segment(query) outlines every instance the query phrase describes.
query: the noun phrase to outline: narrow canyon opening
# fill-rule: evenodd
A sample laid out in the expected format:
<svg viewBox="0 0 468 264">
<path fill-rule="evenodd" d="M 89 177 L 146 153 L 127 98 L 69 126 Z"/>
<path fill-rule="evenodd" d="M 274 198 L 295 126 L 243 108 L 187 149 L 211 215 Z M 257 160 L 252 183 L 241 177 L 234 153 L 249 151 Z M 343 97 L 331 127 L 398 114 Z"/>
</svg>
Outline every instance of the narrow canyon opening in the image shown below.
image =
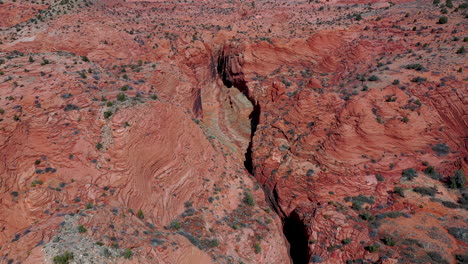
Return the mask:
<svg viewBox="0 0 468 264">
<path fill-rule="evenodd" d="M 307 229 L 305 225 L 295 210 L 289 216 L 283 219 L 283 232 L 290 245 L 290 254 L 293 264 L 300 264 L 309 263 L 310 255 L 308 248 L 308 240 Z"/>
<path fill-rule="evenodd" d="M 244 164 L 247 171 L 255 178 L 255 173 L 252 155 L 253 139 L 257 129 L 260 120 L 261 108 L 257 101 L 251 96 L 246 82 L 243 77 L 243 73 L 234 73 L 231 68 L 230 70 L 232 57 L 228 54 L 225 54 L 223 49 L 222 53 L 218 57 L 216 70 L 224 85 L 229 88 L 235 87 L 237 89 L 252 103 L 253 107 L 252 111 L 249 116 L 251 125 L 251 130 L 250 141 L 246 150 Z M 310 256 L 308 245 L 308 239 L 307 228 L 297 212 L 293 211 L 289 216 L 285 216 L 284 213 L 278 211 L 277 205 L 278 193 L 273 189 L 274 197 L 272 197 L 267 193 L 272 193 L 271 190 L 264 190 L 265 194 L 269 198 L 273 208 L 281 218 L 283 225 L 283 232 L 290 245 L 289 253 L 293 264 L 300 264 L 309 263 Z"/>
</svg>

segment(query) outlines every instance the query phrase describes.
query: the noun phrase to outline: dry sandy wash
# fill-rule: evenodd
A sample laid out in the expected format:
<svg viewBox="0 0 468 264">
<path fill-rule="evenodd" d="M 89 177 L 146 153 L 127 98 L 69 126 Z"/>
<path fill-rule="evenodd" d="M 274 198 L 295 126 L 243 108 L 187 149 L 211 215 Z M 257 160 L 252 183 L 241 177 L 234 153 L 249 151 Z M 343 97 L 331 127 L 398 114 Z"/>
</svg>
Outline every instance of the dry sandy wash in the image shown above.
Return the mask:
<svg viewBox="0 0 468 264">
<path fill-rule="evenodd" d="M 127 0 L 0 0 L 0 264 L 39 263 L 136 263 L 199 264 L 220 263 L 245 264 L 320 263 L 335 264 L 396 263 L 468 263 L 468 192 L 465 175 L 468 171 L 468 65 L 465 51 L 468 46 L 468 3 L 464 0 L 327 0 Z"/>
</svg>

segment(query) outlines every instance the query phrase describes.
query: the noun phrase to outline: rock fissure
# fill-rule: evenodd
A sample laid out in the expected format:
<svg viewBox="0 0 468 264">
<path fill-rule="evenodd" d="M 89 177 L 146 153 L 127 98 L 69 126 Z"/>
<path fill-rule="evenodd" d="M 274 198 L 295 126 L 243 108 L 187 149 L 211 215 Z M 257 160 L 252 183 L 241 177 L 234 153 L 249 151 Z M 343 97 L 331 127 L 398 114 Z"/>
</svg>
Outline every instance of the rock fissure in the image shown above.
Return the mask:
<svg viewBox="0 0 468 264">
<path fill-rule="evenodd" d="M 244 78 L 244 74 L 240 71 L 242 63 L 239 56 L 228 52 L 230 49 L 225 47 L 221 52 L 218 58 L 217 72 L 224 85 L 229 88 L 233 87 L 237 89 L 252 103 L 253 107 L 252 111 L 249 116 L 251 127 L 250 141 L 246 150 L 245 155 L 244 165 L 247 171 L 255 178 L 255 170 L 252 156 L 253 152 L 253 139 L 260 121 L 261 111 L 261 107 L 257 100 L 252 96 L 248 88 L 246 80 Z M 281 218 L 283 225 L 283 233 L 290 246 L 289 252 L 292 263 L 299 264 L 308 263 L 311 256 L 308 245 L 308 236 L 307 229 L 296 210 L 287 215 L 281 209 L 278 201 L 279 195 L 275 187 L 271 190 L 263 185 L 263 189 L 270 205 L 276 213 Z"/>
</svg>

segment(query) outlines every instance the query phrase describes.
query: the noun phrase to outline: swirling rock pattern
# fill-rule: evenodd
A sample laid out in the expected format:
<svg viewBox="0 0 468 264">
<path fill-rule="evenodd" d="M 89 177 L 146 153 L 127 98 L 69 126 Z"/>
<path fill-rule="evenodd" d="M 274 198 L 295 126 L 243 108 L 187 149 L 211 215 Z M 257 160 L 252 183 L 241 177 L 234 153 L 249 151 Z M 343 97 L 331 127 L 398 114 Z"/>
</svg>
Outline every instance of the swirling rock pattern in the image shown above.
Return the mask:
<svg viewBox="0 0 468 264">
<path fill-rule="evenodd" d="M 67 252 L 74 256 L 68 263 L 458 263 L 466 259 L 465 229 L 467 196 L 463 174 L 467 168 L 467 93 L 464 43 L 466 39 L 466 5 L 460 0 L 447 1 L 444 5 L 425 1 L 207 1 L 166 1 L 48 0 L 40 2 L 0 0 L 0 234 L 0 263 L 50 263 Z M 440 15 L 448 16 L 448 23 L 439 22 Z"/>
</svg>

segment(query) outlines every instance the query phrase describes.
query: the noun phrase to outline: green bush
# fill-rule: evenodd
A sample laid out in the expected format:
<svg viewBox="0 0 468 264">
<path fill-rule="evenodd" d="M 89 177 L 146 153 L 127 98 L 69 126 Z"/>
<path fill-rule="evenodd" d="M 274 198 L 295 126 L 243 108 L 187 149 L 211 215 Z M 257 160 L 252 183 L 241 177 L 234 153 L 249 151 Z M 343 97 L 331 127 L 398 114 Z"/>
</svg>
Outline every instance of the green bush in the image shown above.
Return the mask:
<svg viewBox="0 0 468 264">
<path fill-rule="evenodd" d="M 453 8 L 454 7 L 452 1 L 453 0 L 446 0 L 446 7 L 449 8 Z"/>
<path fill-rule="evenodd" d="M 369 212 L 366 212 L 359 214 L 359 217 L 364 220 L 369 221 L 374 221 L 375 219 L 375 217 L 371 214 Z"/>
<path fill-rule="evenodd" d="M 390 246 L 395 246 L 396 242 L 394 241 L 393 237 L 389 236 L 386 236 L 386 237 L 382 239 L 382 241 L 385 245 Z"/>
<path fill-rule="evenodd" d="M 119 93 L 117 96 L 117 100 L 122 102 L 126 100 L 126 95 L 123 93 Z"/>
<path fill-rule="evenodd" d="M 122 256 L 126 259 L 130 259 L 133 255 L 133 253 L 131 249 L 127 249 L 123 252 Z"/>
<path fill-rule="evenodd" d="M 416 78 L 415 76 L 412 80 L 411 78 L 411 82 L 422 83 L 428 80 L 426 79 L 428 78 L 418 76 Z"/>
<path fill-rule="evenodd" d="M 259 243 L 255 243 L 254 246 L 254 250 L 256 255 L 257 254 L 261 253 L 261 247 Z"/>
<path fill-rule="evenodd" d="M 375 176 L 377 180 L 377 181 L 381 182 L 385 181 L 384 177 L 380 174 L 375 174 Z"/>
<path fill-rule="evenodd" d="M 393 192 L 397 194 L 402 197 L 405 197 L 404 191 L 402 187 L 394 187 Z"/>
<path fill-rule="evenodd" d="M 368 251 L 371 253 L 377 252 L 377 250 L 378 250 L 380 246 L 377 244 L 374 244 L 367 246 L 366 249 Z"/>
<path fill-rule="evenodd" d="M 405 177 L 406 179 L 411 181 L 412 180 L 416 177 L 418 176 L 417 171 L 413 168 L 409 168 L 402 171 L 402 177 Z"/>
<path fill-rule="evenodd" d="M 70 263 L 70 261 L 74 259 L 74 257 L 73 253 L 69 252 L 70 251 L 65 251 L 63 254 L 55 256 L 53 259 L 54 264 L 66 264 Z"/>
<path fill-rule="evenodd" d="M 253 196 L 248 192 L 244 192 L 244 196 L 243 201 L 246 205 L 250 206 L 254 206 L 255 204 L 255 202 Z"/>
<path fill-rule="evenodd" d="M 465 52 L 465 47 L 463 46 L 459 48 L 456 53 L 459 54 L 464 54 Z"/>
<path fill-rule="evenodd" d="M 409 64 L 404 67 L 407 69 L 413 69 L 419 71 L 424 70 L 424 67 L 420 64 Z"/>
<path fill-rule="evenodd" d="M 458 188 L 460 189 L 464 187 L 466 180 L 462 170 L 457 170 L 454 174 L 454 175 L 449 178 L 449 184 L 450 188 L 454 188 L 454 189 Z"/>
<path fill-rule="evenodd" d="M 438 156 L 442 156 L 446 155 L 450 153 L 450 148 L 444 143 L 439 143 L 432 147 L 432 150 L 437 153 Z"/>
<path fill-rule="evenodd" d="M 87 230 L 83 225 L 79 225 L 78 228 L 77 227 L 79 233 L 83 233 L 87 232 Z"/>
<path fill-rule="evenodd" d="M 352 239 L 351 238 L 347 238 L 345 239 L 344 239 L 340 242 L 344 245 L 347 245 L 351 243 L 352 241 Z"/>
<path fill-rule="evenodd" d="M 446 24 L 448 22 L 448 18 L 446 16 L 442 16 L 441 18 L 440 16 L 438 23 L 441 24 Z"/>
<path fill-rule="evenodd" d="M 104 114 L 104 118 L 108 119 L 112 114 L 112 111 L 108 110 L 110 111 L 105 111 Z"/>
<path fill-rule="evenodd" d="M 181 223 L 177 221 L 173 221 L 172 223 L 171 221 L 170 227 L 173 229 L 179 230 L 181 227 Z"/>
<path fill-rule="evenodd" d="M 96 149 L 101 150 L 103 147 L 102 143 L 97 143 L 96 145 Z"/>
<path fill-rule="evenodd" d="M 369 77 L 368 80 L 369 81 L 378 81 L 379 80 L 378 76 L 374 75 L 373 75 Z"/>
<path fill-rule="evenodd" d="M 144 219 L 144 215 L 142 210 L 140 208 L 139 211 L 137 213 L 137 217 L 140 219 Z"/>
<path fill-rule="evenodd" d="M 433 166 L 427 166 L 429 167 L 425 168 L 423 172 L 427 175 L 433 179 L 438 180 L 440 180 L 442 177 L 435 169 Z"/>
<path fill-rule="evenodd" d="M 413 188 L 413 191 L 422 195 L 427 196 L 435 196 L 437 189 L 432 187 L 422 187 L 421 186 Z"/>
</svg>

